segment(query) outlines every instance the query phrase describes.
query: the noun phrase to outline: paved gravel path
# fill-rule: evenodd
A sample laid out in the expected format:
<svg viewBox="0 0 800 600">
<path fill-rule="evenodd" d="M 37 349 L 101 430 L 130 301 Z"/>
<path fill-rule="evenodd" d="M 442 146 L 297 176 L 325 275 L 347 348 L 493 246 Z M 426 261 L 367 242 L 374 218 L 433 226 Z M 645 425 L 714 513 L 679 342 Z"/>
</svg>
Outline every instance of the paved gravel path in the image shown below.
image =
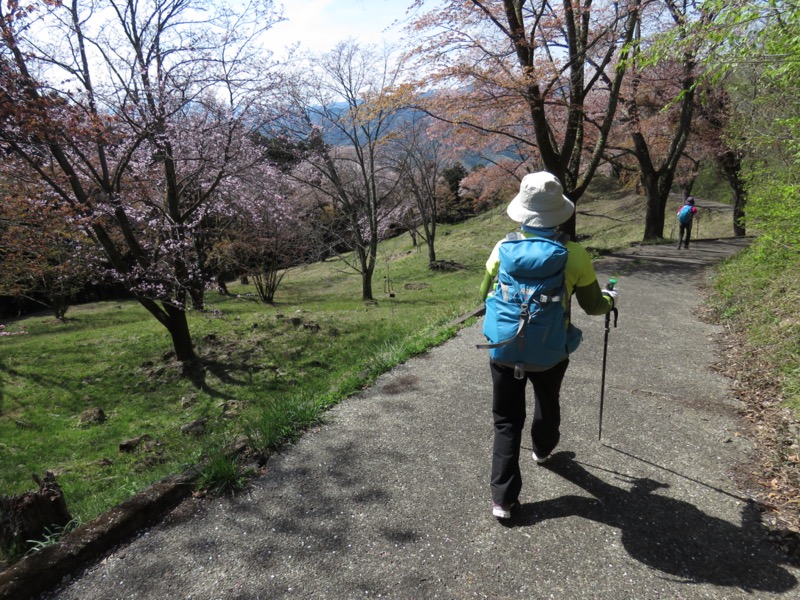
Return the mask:
<svg viewBox="0 0 800 600">
<path fill-rule="evenodd" d="M 731 478 L 736 467 L 748 459 L 751 446 L 728 391 L 730 383 L 712 371 L 718 329 L 696 318 L 706 267 L 742 247 L 743 241 L 723 240 L 697 242 L 689 252 L 665 246 L 643 246 L 597 262 L 599 280 L 618 275 L 621 298 L 619 328 L 611 330 L 602 444 L 597 438 L 603 318 L 574 315 L 586 336 L 568 371 L 563 393 L 563 438 L 556 455 L 545 467 L 523 460 L 523 507 L 507 527 L 491 517 L 488 484 L 491 436 L 491 389 L 486 353 L 473 347 L 481 340 L 480 322 L 461 331 L 454 339 L 382 376 L 370 389 L 334 408 L 326 425 L 302 437 L 296 445 L 270 459 L 267 471 L 236 498 L 185 501 L 162 523 L 140 534 L 48 597 L 66 599 L 438 598 L 617 599 L 694 598 L 798 598 L 800 569 L 791 565 L 768 543 L 757 512 Z"/>
</svg>

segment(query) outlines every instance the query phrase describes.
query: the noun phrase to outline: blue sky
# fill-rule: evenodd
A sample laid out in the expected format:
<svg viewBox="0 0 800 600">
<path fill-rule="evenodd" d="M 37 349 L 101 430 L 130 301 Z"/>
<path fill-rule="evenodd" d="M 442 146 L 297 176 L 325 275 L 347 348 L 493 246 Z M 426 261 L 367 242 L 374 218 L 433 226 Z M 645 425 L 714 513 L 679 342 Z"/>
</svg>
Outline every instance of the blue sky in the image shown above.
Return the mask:
<svg viewBox="0 0 800 600">
<path fill-rule="evenodd" d="M 401 38 L 401 26 L 393 25 L 396 20 L 405 20 L 406 10 L 413 0 L 283 0 L 284 16 L 287 20 L 275 26 L 268 34 L 267 46 L 278 54 L 282 54 L 284 48 L 295 42 L 300 42 L 301 48 L 318 54 L 333 49 L 336 43 L 349 37 L 355 38 L 364 43 L 378 43 L 383 40 L 396 41 Z"/>
</svg>

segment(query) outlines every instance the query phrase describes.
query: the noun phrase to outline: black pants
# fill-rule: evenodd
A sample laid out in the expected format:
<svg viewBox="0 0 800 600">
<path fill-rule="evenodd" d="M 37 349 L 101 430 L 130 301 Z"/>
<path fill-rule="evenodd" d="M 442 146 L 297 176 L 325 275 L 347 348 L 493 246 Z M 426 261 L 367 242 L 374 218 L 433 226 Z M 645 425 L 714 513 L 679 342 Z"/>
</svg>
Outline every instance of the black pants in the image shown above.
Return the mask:
<svg viewBox="0 0 800 600">
<path fill-rule="evenodd" d="M 691 238 L 692 224 L 691 222 L 685 224 L 680 222 L 679 227 L 679 238 L 678 249 L 683 244 L 685 248 L 689 248 L 690 238 Z M 684 240 L 684 234 L 685 236 L 685 243 Z"/>
<path fill-rule="evenodd" d="M 534 392 L 534 415 L 531 426 L 532 448 L 538 457 L 545 457 L 554 450 L 560 440 L 560 423 L 561 419 L 559 398 L 562 382 L 570 360 L 565 360 L 546 371 L 526 373 L 526 378 L 515 379 L 514 369 L 490 363 L 493 385 L 493 404 L 494 436 L 491 479 L 492 502 L 506 506 L 517 500 L 523 485 L 519 465 L 520 449 L 526 416 L 526 388 L 528 380 L 532 383 Z"/>
</svg>

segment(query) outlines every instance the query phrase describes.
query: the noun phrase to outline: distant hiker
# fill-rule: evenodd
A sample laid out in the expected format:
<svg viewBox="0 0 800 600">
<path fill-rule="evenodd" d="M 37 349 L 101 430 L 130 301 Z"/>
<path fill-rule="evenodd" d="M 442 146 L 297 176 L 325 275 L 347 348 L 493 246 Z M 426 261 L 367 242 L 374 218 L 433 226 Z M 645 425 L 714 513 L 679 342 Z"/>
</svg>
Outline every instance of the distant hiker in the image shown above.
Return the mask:
<svg viewBox="0 0 800 600">
<path fill-rule="evenodd" d="M 698 209 L 694 206 L 695 202 L 694 198 L 690 196 L 685 199 L 684 206 L 677 212 L 677 217 L 679 224 L 679 240 L 677 248 L 681 249 L 682 246 L 688 250 L 690 241 L 693 221 Z M 684 241 L 685 234 L 685 243 Z"/>
<path fill-rule="evenodd" d="M 490 349 L 490 367 L 493 384 L 493 407 L 494 437 L 490 486 L 493 504 L 492 514 L 499 519 L 510 519 L 512 509 L 517 506 L 522 484 L 519 462 L 520 448 L 526 415 L 526 387 L 529 380 L 534 388 L 534 414 L 531 427 L 533 458 L 539 464 L 546 461 L 560 440 L 560 388 L 569 363 L 568 354 L 576 349 L 581 337 L 580 331 L 569 323 L 570 301 L 574 292 L 581 308 L 589 315 L 603 315 L 613 308 L 618 293 L 614 290 L 601 291 L 590 257 L 583 247 L 556 232 L 556 227 L 569 219 L 574 211 L 574 204 L 564 196 L 560 181 L 547 171 L 525 175 L 519 191 L 506 210 L 511 219 L 521 224 L 521 231 L 510 234 L 495 246 L 486 264 L 486 273 L 481 286 L 481 296 L 486 302 L 484 333 L 491 344 L 477 346 Z M 497 284 L 490 294 L 496 276 Z"/>
</svg>

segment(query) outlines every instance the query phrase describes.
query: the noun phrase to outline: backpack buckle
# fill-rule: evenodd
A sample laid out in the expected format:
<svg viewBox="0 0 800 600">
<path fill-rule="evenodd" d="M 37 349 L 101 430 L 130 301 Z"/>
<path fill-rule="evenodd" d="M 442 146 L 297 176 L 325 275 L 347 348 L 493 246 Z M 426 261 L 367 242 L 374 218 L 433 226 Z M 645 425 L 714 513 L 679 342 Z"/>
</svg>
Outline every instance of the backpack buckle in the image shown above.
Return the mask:
<svg viewBox="0 0 800 600">
<path fill-rule="evenodd" d="M 520 380 L 525 379 L 525 374 L 524 365 L 520 363 L 516 363 L 514 367 L 514 375 L 515 379 Z"/>
<path fill-rule="evenodd" d="M 520 322 L 527 322 L 531 315 L 530 310 L 530 306 L 527 302 L 520 305 Z"/>
</svg>

